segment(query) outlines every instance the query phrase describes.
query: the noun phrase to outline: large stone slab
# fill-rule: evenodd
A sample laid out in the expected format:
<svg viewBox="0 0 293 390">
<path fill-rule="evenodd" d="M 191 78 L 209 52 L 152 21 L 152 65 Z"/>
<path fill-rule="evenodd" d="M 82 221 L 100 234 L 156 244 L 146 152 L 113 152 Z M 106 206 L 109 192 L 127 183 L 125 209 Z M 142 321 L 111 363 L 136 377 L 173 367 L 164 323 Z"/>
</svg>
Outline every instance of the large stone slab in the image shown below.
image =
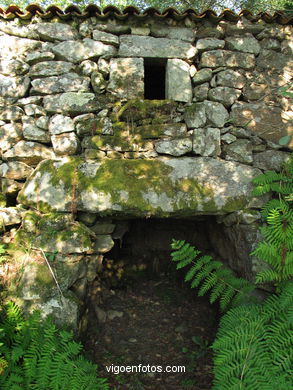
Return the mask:
<svg viewBox="0 0 293 390">
<path fill-rule="evenodd" d="M 255 59 L 254 55 L 249 53 L 235 52 L 227 50 L 213 50 L 209 51 L 203 52 L 200 62 L 200 67 L 216 68 L 220 67 L 237 68 L 252 69 L 255 65 Z"/>
<path fill-rule="evenodd" d="M 33 51 L 41 46 L 41 42 L 40 41 L 23 38 L 15 37 L 17 36 L 2 35 L 0 38 L 1 56 L 4 58 L 15 58 L 15 56 L 21 56 L 25 54 L 29 51 Z"/>
<path fill-rule="evenodd" d="M 225 214 L 245 208 L 250 200 L 252 187 L 251 182 L 252 178 L 261 173 L 258 169 L 234 162 L 200 157 L 165 158 L 163 157 L 152 160 L 107 160 L 92 162 L 73 157 L 57 161 L 49 160 L 40 163 L 19 194 L 18 200 L 21 204 L 34 207 L 44 211 L 70 212 L 73 207 L 78 211 L 83 211 L 105 215 L 128 217 L 145 217 L 149 216 L 160 217 L 182 217 L 190 215 L 211 214 Z M 73 187 L 75 195 L 72 199 Z"/>
<path fill-rule="evenodd" d="M 194 57 L 197 53 L 197 49 L 189 43 L 177 39 L 159 38 L 155 38 L 147 36 L 139 36 L 125 35 L 120 37 L 120 46 L 118 54 L 123 57 L 137 57 L 160 58 L 169 58 L 190 59 Z"/>
<path fill-rule="evenodd" d="M 119 98 L 125 98 L 130 99 L 139 98 L 143 98 L 144 94 L 144 66 L 142 58 L 113 58 L 110 62 L 110 81 L 107 90 L 115 96 Z"/>
<path fill-rule="evenodd" d="M 42 77 L 59 75 L 67 73 L 73 70 L 74 68 L 73 64 L 69 62 L 65 61 L 45 61 L 37 63 L 31 67 L 29 74 L 32 77 Z"/>
<path fill-rule="evenodd" d="M 82 77 L 75 73 L 70 73 L 60 76 L 55 76 L 40 78 L 31 81 L 32 86 L 31 93 L 46 94 L 50 94 L 66 92 L 89 92 L 89 88 L 90 80 L 88 77 Z"/>
<path fill-rule="evenodd" d="M 185 61 L 178 59 L 170 59 L 167 61 L 166 74 L 166 98 L 181 102 L 191 102 L 192 98 L 192 88 L 191 81 L 189 73 L 190 67 Z"/>
<path fill-rule="evenodd" d="M 95 98 L 95 94 L 91 93 L 75 92 L 69 92 L 60 94 L 49 96 L 44 97 L 44 106 L 47 111 L 51 113 L 84 113 L 96 111 L 100 109 L 101 105 Z"/>
<path fill-rule="evenodd" d="M 74 41 L 70 40 L 65 42 L 62 42 L 57 45 L 53 47 L 53 52 L 61 58 L 63 58 L 74 63 L 77 63 L 87 59 L 96 58 L 103 56 L 107 56 L 111 57 L 116 55 L 116 48 L 110 45 L 105 44 L 99 41 L 95 41 L 88 38 L 86 38 L 81 41 Z"/>
<path fill-rule="evenodd" d="M 289 113 L 284 112 L 281 108 L 275 106 L 271 106 L 264 103 L 250 103 L 238 102 L 233 105 L 230 117 L 231 122 L 238 127 L 244 126 L 262 137 L 273 142 L 278 143 L 279 139 L 284 136 L 292 133 L 293 127 L 290 123 L 289 119 L 290 119 Z M 292 138 L 289 147 L 293 148 L 293 142 Z"/>
<path fill-rule="evenodd" d="M 226 38 L 226 45 L 227 49 L 239 51 L 253 54 L 258 55 L 260 51 L 260 46 L 258 40 L 254 38 L 252 34 L 250 36 L 234 37 L 232 37 Z"/>
<path fill-rule="evenodd" d="M 37 142 L 25 141 L 21 140 L 13 147 L 3 154 L 3 160 L 24 162 L 26 164 L 34 166 L 38 164 L 41 160 L 54 158 L 55 156 L 53 150 Z"/>
<path fill-rule="evenodd" d="M 56 23 L 38 23 L 33 25 L 33 29 L 39 36 L 41 38 L 47 41 L 53 41 L 57 40 L 62 41 L 70 40 L 79 38 L 77 33 L 70 25 L 63 23 L 58 23 L 54 22 Z"/>
</svg>

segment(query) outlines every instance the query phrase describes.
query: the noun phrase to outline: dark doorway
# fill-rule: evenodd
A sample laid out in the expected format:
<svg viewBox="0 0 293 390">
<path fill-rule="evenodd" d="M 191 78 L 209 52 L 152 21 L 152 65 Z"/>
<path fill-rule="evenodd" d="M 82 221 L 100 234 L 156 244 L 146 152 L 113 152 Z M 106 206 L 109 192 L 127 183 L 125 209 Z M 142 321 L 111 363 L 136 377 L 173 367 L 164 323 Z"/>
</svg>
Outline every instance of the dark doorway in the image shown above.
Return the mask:
<svg viewBox="0 0 293 390">
<path fill-rule="evenodd" d="M 166 66 L 167 60 L 163 59 L 145 58 L 144 61 L 144 98 L 153 100 L 156 99 L 161 100 L 165 99 L 165 86 L 166 70 Z"/>
</svg>

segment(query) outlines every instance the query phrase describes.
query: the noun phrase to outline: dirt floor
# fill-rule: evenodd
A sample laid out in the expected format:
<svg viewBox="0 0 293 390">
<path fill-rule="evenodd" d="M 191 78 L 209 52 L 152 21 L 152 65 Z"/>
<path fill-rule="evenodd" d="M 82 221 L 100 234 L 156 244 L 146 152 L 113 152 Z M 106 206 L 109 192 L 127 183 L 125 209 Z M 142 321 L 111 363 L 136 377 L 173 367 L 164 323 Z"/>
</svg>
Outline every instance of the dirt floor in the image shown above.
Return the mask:
<svg viewBox="0 0 293 390">
<path fill-rule="evenodd" d="M 218 323 L 217 308 L 211 306 L 206 298 L 198 298 L 186 283 L 175 280 L 163 274 L 159 274 L 155 277 L 131 283 L 122 289 L 111 290 L 109 295 L 98 308 L 92 307 L 90 313 L 89 327 L 86 336 L 83 341 L 88 355 L 99 367 L 99 375 L 108 378 L 111 390 L 129 389 L 136 390 L 206 390 L 211 389 L 212 377 L 212 352 L 209 347 L 214 339 Z M 185 372 L 151 372 L 155 370 L 154 366 L 160 366 L 162 371 L 170 368 L 166 366 L 184 366 Z M 132 368 L 133 372 L 123 373 L 107 372 L 107 366 L 117 370 L 119 366 L 138 366 Z M 150 372 L 134 372 L 139 369 Z"/>
</svg>

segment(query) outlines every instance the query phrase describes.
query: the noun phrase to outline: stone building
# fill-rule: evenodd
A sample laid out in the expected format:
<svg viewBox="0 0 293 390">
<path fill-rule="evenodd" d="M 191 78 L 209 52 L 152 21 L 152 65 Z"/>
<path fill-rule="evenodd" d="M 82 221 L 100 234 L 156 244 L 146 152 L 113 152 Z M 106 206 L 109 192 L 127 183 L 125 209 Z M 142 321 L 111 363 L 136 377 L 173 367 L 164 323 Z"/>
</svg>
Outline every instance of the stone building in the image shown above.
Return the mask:
<svg viewBox="0 0 293 390">
<path fill-rule="evenodd" d="M 15 242 L 19 250 L 30 251 L 30 256 L 22 255 L 25 266 L 10 291 L 29 307 L 40 307 L 45 313 L 53 312 L 61 320 L 76 324 L 79 307 L 76 297 L 83 300 L 108 253 L 118 258 L 121 247 L 148 263 L 151 257 L 167 256 L 171 237 L 185 239 L 223 259 L 239 274 L 251 278 L 259 265 L 249 254 L 259 240 L 260 210 L 263 200 L 251 197 L 252 178 L 267 170 L 279 170 L 289 156 L 293 141 L 284 146 L 277 142 L 292 131 L 290 100 L 279 93 L 279 88 L 288 85 L 292 77 L 292 22 L 284 13 L 253 15 L 246 11 L 237 15 L 227 9 L 218 16 L 210 10 L 200 15 L 191 10 L 181 14 L 171 8 L 162 14 L 153 9 L 141 12 L 131 6 L 121 11 L 112 6 L 101 11 L 95 6 L 89 6 L 82 12 L 74 5 L 63 11 L 53 6 L 45 10 L 33 4 L 23 11 L 13 5 L 5 11 L 0 9 L 0 178 L 2 187 L 0 217 L 5 242 Z M 50 259 L 59 284 L 52 278 L 44 258 Z M 62 304 L 58 301 L 61 290 Z"/>
</svg>

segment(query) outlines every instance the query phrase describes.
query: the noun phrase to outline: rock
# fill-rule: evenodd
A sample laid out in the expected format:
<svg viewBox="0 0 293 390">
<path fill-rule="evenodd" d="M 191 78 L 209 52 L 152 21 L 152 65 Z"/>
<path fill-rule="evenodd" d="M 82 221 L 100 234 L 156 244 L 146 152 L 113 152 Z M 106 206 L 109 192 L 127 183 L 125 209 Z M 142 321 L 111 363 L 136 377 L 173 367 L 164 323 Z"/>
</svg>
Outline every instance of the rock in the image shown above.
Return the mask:
<svg viewBox="0 0 293 390">
<path fill-rule="evenodd" d="M 3 231 L 3 227 L 21 223 L 22 218 L 22 214 L 25 210 L 18 207 L 3 207 L 5 208 L 0 208 L 0 226 Z"/>
<path fill-rule="evenodd" d="M 185 61 L 178 59 L 170 59 L 167 61 L 166 74 L 166 98 L 181 102 L 191 102 L 192 98 L 191 80 L 189 75 L 189 71 L 190 67 Z"/>
<path fill-rule="evenodd" d="M 209 100 L 214 101 L 220 102 L 221 103 L 227 108 L 231 106 L 239 97 L 241 94 L 241 90 L 233 88 L 220 86 L 220 87 L 213 88 L 209 90 L 208 94 Z"/>
<path fill-rule="evenodd" d="M 17 194 L 22 188 L 24 184 L 25 183 L 20 183 L 14 180 L 2 178 L 1 183 L 1 191 L 3 194 L 15 197 Z M 6 205 L 2 206 L 5 207 Z"/>
<path fill-rule="evenodd" d="M 289 120 L 285 118 L 285 114 L 280 107 L 271 106 L 261 102 L 259 103 L 252 103 L 238 102 L 233 105 L 231 110 L 230 119 L 233 124 L 237 126 L 244 126 L 253 132 L 253 133 L 261 135 L 261 137 L 274 142 L 277 143 L 281 137 L 291 133 L 293 129 Z M 292 148 L 293 146 L 293 138 L 288 146 Z"/>
<path fill-rule="evenodd" d="M 24 106 L 25 114 L 28 116 L 32 116 L 36 117 L 38 116 L 42 116 L 46 115 L 46 112 L 43 107 L 35 104 L 28 104 Z"/>
<path fill-rule="evenodd" d="M 8 161 L 13 160 L 22 162 L 31 166 L 37 165 L 41 160 L 50 159 L 54 158 L 55 156 L 52 148 L 45 147 L 45 146 L 36 142 L 27 141 L 21 140 L 10 149 L 3 154 L 3 159 Z"/>
<path fill-rule="evenodd" d="M 136 35 L 141 35 L 145 36 L 150 35 L 150 28 L 146 27 L 131 27 L 131 34 Z"/>
<path fill-rule="evenodd" d="M 79 68 L 82 74 L 86 76 L 90 76 L 92 72 L 93 72 L 98 70 L 98 66 L 96 62 L 89 60 L 85 60 L 84 62 L 83 60 L 79 66 Z"/>
<path fill-rule="evenodd" d="M 237 140 L 237 139 L 233 134 L 229 133 L 225 133 L 222 137 L 221 135 L 221 140 L 228 144 L 229 144 Z"/>
<path fill-rule="evenodd" d="M 216 156 L 220 155 L 221 151 L 220 138 L 220 129 L 216 128 L 212 128 L 208 127 L 209 128 L 202 128 L 194 129 L 193 136 L 193 152 L 198 155 L 205 156 Z"/>
<path fill-rule="evenodd" d="M 245 83 L 245 78 L 240 72 L 233 70 L 225 70 L 220 72 L 215 75 L 215 79 L 216 85 L 240 89 L 244 87 Z"/>
<path fill-rule="evenodd" d="M 279 41 L 275 39 L 270 38 L 266 38 L 262 40 L 261 39 L 260 44 L 262 49 L 272 50 L 281 51 L 281 45 Z"/>
<path fill-rule="evenodd" d="M 112 34 L 102 31 L 97 30 L 93 30 L 93 39 L 97 41 L 100 41 L 106 44 L 110 44 L 115 46 L 119 46 L 119 39 L 116 35 Z"/>
<path fill-rule="evenodd" d="M 0 73 L 0 95 L 3 97 L 20 98 L 26 95 L 30 85 L 30 80 L 28 77 L 24 76 L 25 77 L 19 76 L 12 77 L 1 75 Z"/>
<path fill-rule="evenodd" d="M 131 29 L 132 28 L 128 25 L 124 25 L 123 23 L 122 25 L 107 23 L 107 24 L 101 25 L 100 24 L 95 27 L 99 29 L 99 30 L 108 32 L 114 34 L 119 35 L 126 34 L 130 33 Z"/>
<path fill-rule="evenodd" d="M 292 68 L 291 57 L 281 53 L 277 53 L 273 50 L 262 50 L 257 58 L 257 67 L 259 71 L 264 70 L 276 70 L 277 72 L 281 69 L 287 69 L 292 72 Z"/>
<path fill-rule="evenodd" d="M 28 53 L 26 57 L 26 61 L 29 65 L 33 65 L 40 62 L 44 62 L 52 60 L 54 60 L 55 56 L 52 52 L 48 51 L 49 52 L 38 52 Z"/>
<path fill-rule="evenodd" d="M 80 212 L 79 214 L 78 212 L 78 220 L 83 223 L 87 226 L 93 226 L 97 218 L 97 215 L 95 214 L 88 213 L 84 212 Z"/>
<path fill-rule="evenodd" d="M 195 85 L 201 84 L 209 81 L 213 78 L 212 77 L 213 74 L 211 69 L 202 69 L 198 71 L 197 71 L 193 77 L 192 80 Z"/>
<path fill-rule="evenodd" d="M 202 103 L 195 103 L 190 106 L 186 108 L 184 115 L 184 119 L 188 128 L 199 128 L 205 125 L 206 121 L 206 114 L 205 105 Z"/>
<path fill-rule="evenodd" d="M 81 41 L 76 41 L 68 40 L 65 42 L 60 43 L 53 47 L 53 52 L 61 58 L 63 58 L 74 63 L 77 63 L 87 59 L 96 59 L 97 57 L 104 56 L 113 57 L 116 53 L 116 48 L 110 45 L 104 44 L 104 43 L 87 38 L 86 38 Z"/>
<path fill-rule="evenodd" d="M 252 151 L 252 145 L 250 141 L 243 139 L 239 139 L 234 142 L 228 145 L 225 145 L 223 149 L 226 154 L 226 159 L 230 161 L 230 160 L 234 160 L 243 163 L 250 164 L 253 162 Z"/>
<path fill-rule="evenodd" d="M 46 77 L 65 74 L 74 70 L 74 66 L 72 63 L 64 61 L 45 61 L 37 63 L 31 67 L 29 73 L 30 77 L 35 77 L 33 78 L 42 77 Z"/>
<path fill-rule="evenodd" d="M 102 309 L 98 306 L 96 306 L 95 304 L 94 309 L 98 322 L 101 323 L 105 323 L 107 319 L 107 315 L 106 311 Z"/>
<path fill-rule="evenodd" d="M 91 84 L 93 89 L 96 94 L 100 94 L 104 92 L 106 88 L 107 84 L 103 77 L 102 73 L 98 72 L 99 71 L 94 71 L 91 75 Z"/>
<path fill-rule="evenodd" d="M 244 209 L 251 199 L 252 178 L 262 172 L 258 169 L 234 162 L 230 162 L 218 159 L 199 157 L 168 158 L 164 157 L 146 160 L 124 159 L 115 160 L 106 159 L 98 161 L 83 161 L 79 158 L 73 158 L 57 161 L 49 160 L 41 162 L 18 195 L 18 200 L 21 204 L 43 210 L 50 209 L 60 212 L 72 212 L 72 198 L 73 174 L 67 173 L 76 170 L 79 179 L 75 184 L 75 203 L 77 211 L 82 211 L 104 215 L 109 215 L 113 214 L 117 217 L 127 218 L 131 217 L 138 218 L 150 215 L 157 217 L 181 217 L 189 215 L 214 214 L 223 214 Z M 31 188 L 38 188 L 38 191 L 31 191 Z"/>
<path fill-rule="evenodd" d="M 110 70 L 110 64 L 107 60 L 103 58 L 99 58 L 98 62 L 97 66 L 98 64 L 98 70 L 105 76 L 107 76 L 109 74 Z"/>
<path fill-rule="evenodd" d="M 12 36 L 2 35 L 0 37 L 0 42 L 1 52 L 2 58 L 6 58 L 7 59 L 11 58 L 20 57 L 26 54 L 31 51 L 35 50 L 41 46 L 41 42 L 34 40 L 24 38 L 20 38 L 16 36 Z"/>
<path fill-rule="evenodd" d="M 118 55 L 122 57 L 136 57 L 159 58 L 168 58 L 191 59 L 196 55 L 197 51 L 191 44 L 185 42 L 178 39 L 158 38 L 149 37 L 145 36 L 139 36 L 125 35 L 120 37 L 120 46 L 119 50 Z"/>
<path fill-rule="evenodd" d="M 56 114 L 51 117 L 49 121 L 49 130 L 50 134 L 55 135 L 56 135 L 69 132 L 74 132 L 75 129 L 73 120 L 69 116 L 65 116 L 60 114 Z"/>
<path fill-rule="evenodd" d="M 199 39 L 196 44 L 196 49 L 199 51 L 203 51 L 217 49 L 223 49 L 225 45 L 225 41 L 223 40 L 218 39 L 214 38 L 205 38 L 203 39 Z"/>
<path fill-rule="evenodd" d="M 42 39 L 53 42 L 57 40 L 62 41 L 66 41 L 79 38 L 78 37 L 78 35 L 74 28 L 73 29 L 70 25 L 63 23 L 58 23 L 54 22 L 56 23 L 37 23 L 33 25 L 33 29 L 39 36 Z"/>
<path fill-rule="evenodd" d="M 260 169 L 262 169 L 266 171 L 268 170 L 281 171 L 282 167 L 286 161 L 287 162 L 290 158 L 290 153 L 274 150 L 268 150 L 266 151 L 254 154 L 253 165 L 254 166 Z"/>
<path fill-rule="evenodd" d="M 42 96 L 30 96 L 28 97 L 22 98 L 17 100 L 17 104 L 21 106 L 24 106 L 32 104 L 36 105 L 40 105 L 42 102 Z"/>
<path fill-rule="evenodd" d="M 34 123 L 36 122 L 30 117 L 23 117 L 23 135 L 26 140 L 36 141 L 46 143 L 50 143 L 50 136 L 48 132 L 48 131 L 38 128 Z"/>
<path fill-rule="evenodd" d="M 136 132 L 144 139 L 148 139 L 166 137 L 166 136 L 175 137 L 182 137 L 187 135 L 187 128 L 185 124 L 183 123 L 171 123 L 169 124 L 163 124 L 157 125 L 159 124 L 140 126 L 136 127 Z"/>
<path fill-rule="evenodd" d="M 229 114 L 225 107 L 221 104 L 222 103 L 207 101 L 207 99 L 204 103 L 205 111 L 207 120 L 207 124 L 208 124 L 215 127 L 223 127 L 228 120 L 229 118 Z"/>
<path fill-rule="evenodd" d="M 259 211 L 255 210 L 245 209 L 247 210 L 240 210 L 233 213 L 229 214 L 222 219 L 221 222 L 223 222 L 225 226 L 231 226 L 235 224 L 244 224 L 248 225 L 260 220 L 261 220 L 261 215 Z"/>
<path fill-rule="evenodd" d="M 143 82 L 144 69 L 143 58 L 114 58 L 110 60 L 110 81 L 107 90 L 112 93 L 115 97 L 129 99 L 140 98 L 144 98 L 144 80 Z"/>
<path fill-rule="evenodd" d="M 236 50 L 241 52 L 250 53 L 257 55 L 259 54 L 260 50 L 260 46 L 258 40 L 253 37 L 252 35 L 248 36 L 247 35 L 243 37 L 229 37 L 225 39 L 226 43 L 226 48 L 230 50 Z"/>
<path fill-rule="evenodd" d="M 113 241 L 111 236 L 109 235 L 97 235 L 96 240 L 94 246 L 94 253 L 104 253 L 108 252 L 112 249 L 114 245 L 114 241 Z"/>
<path fill-rule="evenodd" d="M 27 64 L 22 61 L 17 60 L 13 59 L 0 59 L 0 74 L 8 76 L 12 76 L 23 75 L 23 74 L 28 72 L 29 68 Z"/>
<path fill-rule="evenodd" d="M 161 140 L 155 143 L 155 149 L 157 153 L 162 154 L 166 154 L 174 156 L 181 156 L 192 151 L 192 142 L 191 138 L 187 137 L 183 138 L 171 139 L 172 140 L 167 139 Z"/>
<path fill-rule="evenodd" d="M 107 312 L 107 316 L 110 321 L 116 318 L 120 318 L 124 316 L 122 315 L 125 314 L 121 311 L 113 310 L 108 310 Z"/>
<path fill-rule="evenodd" d="M 65 133 L 51 136 L 51 139 L 54 151 L 56 155 L 72 155 L 76 154 L 78 150 L 80 145 L 79 140 L 77 136 L 74 132 L 67 132 L 69 133 Z"/>
<path fill-rule="evenodd" d="M 75 92 L 69 92 L 51 96 L 44 96 L 44 106 L 46 110 L 50 113 L 66 113 L 70 114 L 72 113 L 76 114 L 81 113 L 85 113 L 99 110 L 101 108 L 101 104 L 95 99 L 95 94 L 91 93 Z"/>
<path fill-rule="evenodd" d="M 191 28 L 177 27 L 173 27 L 155 24 L 150 25 L 151 35 L 158 38 L 162 38 L 164 37 L 172 39 L 181 40 L 192 43 L 194 40 L 195 35 Z"/>
<path fill-rule="evenodd" d="M 98 221 L 94 226 L 91 226 L 91 229 L 95 234 L 100 235 L 108 235 L 112 233 L 113 233 L 114 230 L 116 225 L 111 223 L 107 223 Z"/>
<path fill-rule="evenodd" d="M 48 129 L 49 121 L 49 117 L 47 116 L 42 116 L 38 118 L 37 118 L 35 122 L 36 125 L 40 128 L 46 130 Z"/>
<path fill-rule="evenodd" d="M 7 121 L 16 121 L 21 119 L 22 115 L 24 115 L 24 113 L 23 109 L 17 106 L 9 106 L 3 109 L 0 110 L 0 120 Z"/>
<path fill-rule="evenodd" d="M 33 172 L 33 168 L 32 168 L 24 163 L 16 161 L 9 161 L 11 162 L 7 162 L 0 164 L 0 177 L 3 177 L 9 179 L 17 180 L 21 180 L 26 178 Z"/>
<path fill-rule="evenodd" d="M 213 50 L 209 51 L 203 52 L 201 57 L 200 64 L 201 69 L 205 67 L 212 68 L 224 67 L 233 68 L 237 68 L 237 67 L 246 69 L 250 69 L 255 67 L 255 58 L 253 54 L 246 53 L 236 52 L 225 50 Z"/>
<path fill-rule="evenodd" d="M 200 85 L 199 85 L 194 88 L 193 91 L 193 101 L 200 102 L 198 101 L 203 101 L 207 99 L 209 90 L 209 83 L 205 83 Z"/>
<path fill-rule="evenodd" d="M 247 34 L 247 33 L 252 34 L 257 34 L 261 33 L 264 29 L 265 25 L 252 22 L 246 23 L 249 21 L 245 20 L 239 20 L 236 24 L 226 23 L 224 27 L 225 29 L 226 36 L 241 36 Z"/>
<path fill-rule="evenodd" d="M 13 123 L 8 123 L 0 127 L 0 149 L 4 152 L 13 147 L 18 141 L 22 139 L 22 126 L 20 123 L 16 123 L 12 122 Z"/>
<path fill-rule="evenodd" d="M 87 77 L 82 77 L 75 73 L 68 73 L 61 76 L 55 76 L 47 77 L 36 79 L 31 82 L 32 86 L 31 93 L 48 94 L 52 94 L 66 92 L 89 92 L 90 79 Z"/>
</svg>

